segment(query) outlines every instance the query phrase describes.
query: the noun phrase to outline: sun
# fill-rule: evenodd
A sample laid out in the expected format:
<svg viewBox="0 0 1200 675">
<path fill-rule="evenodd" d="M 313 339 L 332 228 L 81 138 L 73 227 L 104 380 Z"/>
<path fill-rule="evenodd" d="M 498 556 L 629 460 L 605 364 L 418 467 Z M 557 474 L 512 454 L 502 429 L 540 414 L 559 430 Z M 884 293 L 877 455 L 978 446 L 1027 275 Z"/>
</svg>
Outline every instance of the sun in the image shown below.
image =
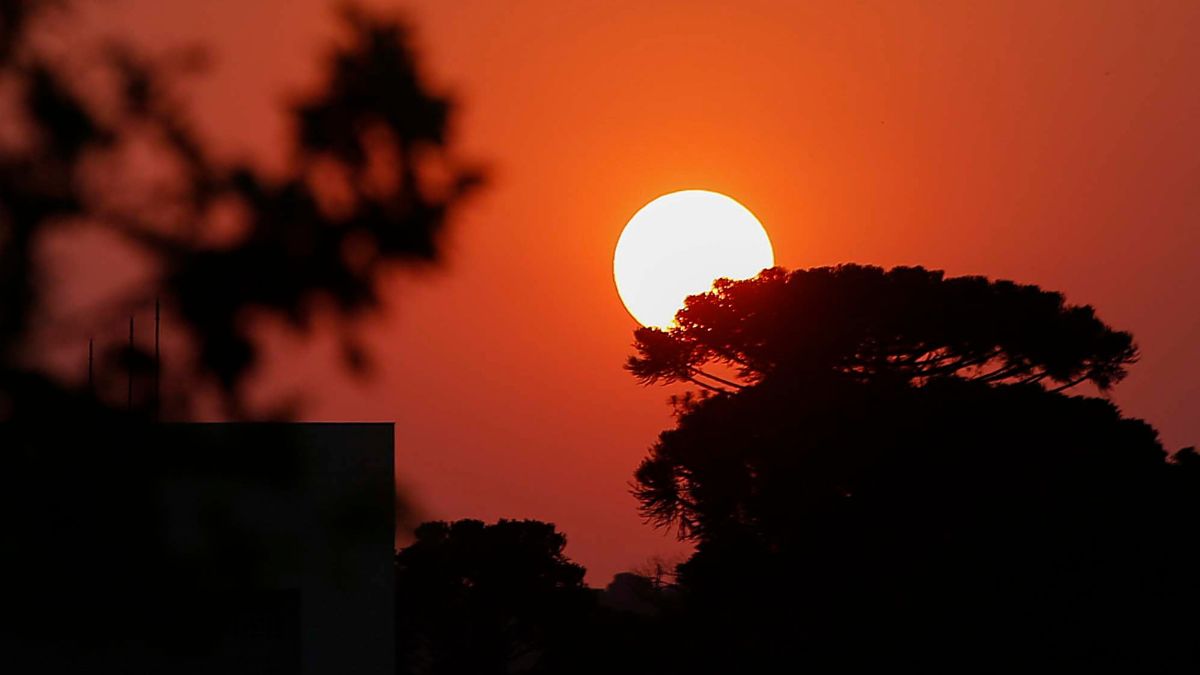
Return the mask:
<svg viewBox="0 0 1200 675">
<path fill-rule="evenodd" d="M 675 313 L 682 308 L 686 297 L 708 291 L 718 278 L 743 279 L 752 277 L 775 262 L 772 245 L 762 224 L 747 208 L 728 196 L 707 190 L 684 190 L 660 196 L 637 211 L 626 225 L 617 243 L 614 258 L 614 277 L 619 295 L 630 314 L 643 326 L 665 328 L 673 324 Z"/>
</svg>

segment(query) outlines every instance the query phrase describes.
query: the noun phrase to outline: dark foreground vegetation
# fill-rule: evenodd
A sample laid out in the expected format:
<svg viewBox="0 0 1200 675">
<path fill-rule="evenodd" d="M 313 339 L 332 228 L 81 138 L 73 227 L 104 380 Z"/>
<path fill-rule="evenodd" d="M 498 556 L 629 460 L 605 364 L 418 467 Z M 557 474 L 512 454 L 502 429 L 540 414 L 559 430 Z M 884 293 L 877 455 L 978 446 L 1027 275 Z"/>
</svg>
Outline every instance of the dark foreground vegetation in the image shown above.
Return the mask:
<svg viewBox="0 0 1200 675">
<path fill-rule="evenodd" d="M 1200 459 L 1190 448 L 1168 452 L 1147 422 L 1127 418 L 1105 397 L 1138 358 L 1132 338 L 1050 291 L 980 278 L 950 278 L 918 268 L 842 267 L 788 272 L 776 269 L 691 299 L 670 331 L 640 330 L 629 370 L 642 382 L 690 383 L 693 392 L 676 397 L 677 422 L 656 441 L 633 478 L 643 515 L 695 544 L 695 554 L 664 576 L 621 575 L 603 592 L 585 587 L 583 570 L 565 556 L 565 535 L 539 521 L 427 523 L 395 558 L 397 664 L 401 673 L 511 673 L 1022 672 L 1197 672 Z M 277 582 L 264 528 L 213 526 L 200 549 L 214 554 L 206 565 L 173 554 L 180 532 L 154 540 L 160 512 L 145 505 L 174 501 L 151 467 L 186 485 L 204 469 L 163 460 L 158 442 L 132 444 L 126 431 L 157 419 L 189 419 L 201 403 L 233 420 L 287 417 L 287 406 L 252 406 L 246 388 L 263 349 L 254 321 L 265 319 L 306 334 L 333 324 L 349 372 L 371 370 L 355 326 L 384 307 L 378 281 L 389 267 L 436 260 L 446 218 L 479 181 L 477 172 L 455 159 L 446 131 L 451 104 L 425 87 L 399 25 L 347 11 L 347 40 L 329 56 L 321 85 L 290 108 L 289 163 L 278 173 L 216 156 L 195 132 L 173 86 L 196 61 L 187 54 L 151 59 L 121 44 L 47 51 L 38 31 L 65 19 L 70 2 L 0 0 L 0 406 L 4 533 L 0 551 L 6 563 L 2 645 L 41 662 L 15 672 L 100 671 L 99 654 L 125 663 L 124 672 L 209 672 L 204 663 L 225 663 L 220 672 L 296 672 L 308 666 L 293 577 Z M 48 239 L 97 230 L 145 265 L 146 284 L 79 317 L 56 312 L 44 286 L 56 269 L 44 257 Z M 176 335 L 167 372 L 145 342 L 97 345 L 94 363 L 81 367 L 93 329 L 152 312 L 157 304 Z M 290 469 L 284 461 L 228 465 L 219 478 L 267 488 Z M 80 368 L 55 367 L 51 346 L 73 344 Z M 127 162 L 134 148 L 152 156 L 154 183 Z M 164 593 L 132 608 L 131 596 L 157 586 Z M 129 637 L 145 628 L 156 642 L 149 651 Z M 329 672 L 367 672 L 347 661 Z"/>
<path fill-rule="evenodd" d="M 670 584 L 626 574 L 604 593 L 583 587 L 583 570 L 564 557 L 565 536 L 542 522 L 426 523 L 397 558 L 401 665 L 410 673 L 528 673 L 869 672 L 897 669 L 946 672 L 1096 671 L 1189 672 L 1197 667 L 1200 459 L 1191 448 L 1168 455 L 1150 424 L 1123 416 L 1104 395 L 1138 357 L 1132 338 L 1103 324 L 1089 307 L 1066 305 L 1061 295 L 1014 283 L 944 276 L 924 269 L 845 266 L 788 272 L 776 269 L 744 282 L 721 282 L 711 294 L 691 298 L 671 331 L 640 329 L 629 370 L 642 381 L 690 381 L 702 392 L 677 399 L 677 425 L 661 435 L 635 474 L 635 494 L 646 517 L 697 544 Z"/>
</svg>

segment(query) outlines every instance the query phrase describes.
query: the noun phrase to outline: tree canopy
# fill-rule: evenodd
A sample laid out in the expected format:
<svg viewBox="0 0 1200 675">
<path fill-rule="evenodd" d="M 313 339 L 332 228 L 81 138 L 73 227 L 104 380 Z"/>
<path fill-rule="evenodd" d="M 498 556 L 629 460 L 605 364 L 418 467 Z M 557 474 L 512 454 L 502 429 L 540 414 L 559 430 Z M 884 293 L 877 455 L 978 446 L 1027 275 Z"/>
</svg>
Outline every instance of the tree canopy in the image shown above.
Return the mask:
<svg viewBox="0 0 1200 675">
<path fill-rule="evenodd" d="M 778 374 L 799 378 L 830 370 L 863 379 L 896 378 L 913 382 L 949 375 L 989 382 L 1042 382 L 1062 389 L 1087 381 L 1104 390 L 1121 380 L 1138 355 L 1131 334 L 1114 330 L 1099 320 L 1090 306 L 1068 306 L 1061 294 L 1026 285 L 974 276 L 947 278 L 942 272 L 903 266 L 887 270 L 871 266 L 843 265 L 788 272 L 776 267 L 746 281 L 717 280 L 713 292 L 690 297 L 670 329 L 642 328 L 635 333 L 637 354 L 629 358 L 627 368 L 643 382 L 689 381 L 709 389 L 728 390 Z M 711 371 L 712 365 L 732 366 L 744 381 L 735 383 Z"/>
<path fill-rule="evenodd" d="M 566 538 L 551 524 L 538 521 L 501 520 L 493 525 L 472 519 L 452 522 L 427 522 L 415 529 L 415 541 L 398 552 L 396 559 L 399 624 L 399 655 L 402 672 L 423 673 L 480 673 L 547 672 L 549 661 L 559 655 L 552 652 L 579 630 L 580 617 L 593 606 L 593 598 L 583 582 L 585 570 L 564 556 Z"/>
<path fill-rule="evenodd" d="M 1166 663 L 1183 658 L 1184 646 L 1144 652 L 1157 639 L 1137 617 L 1182 611 L 1200 598 L 1190 567 L 1200 562 L 1191 533 L 1200 515 L 1200 476 L 1190 449 L 1170 458 L 1150 424 L 1126 417 L 1106 398 L 1069 395 L 1067 388 L 1087 381 L 1106 391 L 1120 380 L 1137 355 L 1131 336 L 1103 324 L 1090 307 L 1069 306 L 1058 292 L 975 277 L 953 278 L 922 269 L 844 266 L 789 272 L 774 268 L 749 281 L 720 281 L 711 293 L 690 298 L 670 330 L 640 329 L 629 369 L 643 382 L 691 381 L 714 391 L 681 407 L 675 426 L 662 433 L 636 471 L 633 490 L 647 519 L 696 543 L 698 552 L 678 570 L 700 633 L 743 646 L 737 659 L 772 659 L 799 649 L 808 663 L 854 667 L 964 663 L 986 654 L 988 663 L 1019 667 L 1047 658 L 1075 665 Z"/>
</svg>

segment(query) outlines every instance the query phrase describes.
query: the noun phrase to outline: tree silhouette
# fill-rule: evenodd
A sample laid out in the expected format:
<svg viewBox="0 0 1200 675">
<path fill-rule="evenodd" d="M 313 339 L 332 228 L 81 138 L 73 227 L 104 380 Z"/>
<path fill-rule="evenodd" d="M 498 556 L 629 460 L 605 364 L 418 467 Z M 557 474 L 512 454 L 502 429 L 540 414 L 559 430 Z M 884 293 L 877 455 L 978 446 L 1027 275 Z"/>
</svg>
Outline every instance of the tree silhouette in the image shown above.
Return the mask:
<svg viewBox="0 0 1200 675">
<path fill-rule="evenodd" d="M 548 522 L 503 520 L 489 526 L 475 519 L 452 522 L 428 522 L 415 529 L 415 542 L 397 553 L 398 650 L 402 673 L 469 673 L 560 672 L 552 665 L 565 644 L 579 638 L 580 623 L 595 603 L 583 581 L 585 569 L 563 556 L 566 538 Z"/>
<path fill-rule="evenodd" d="M 636 333 L 637 355 L 629 358 L 628 369 L 644 383 L 686 380 L 708 388 L 736 389 L 743 385 L 704 370 L 714 365 L 732 366 L 747 382 L 757 382 L 775 373 L 790 377 L 805 377 L 813 373 L 838 372 L 863 380 L 889 378 L 913 381 L 952 375 L 988 382 L 1048 382 L 1065 389 L 1088 380 L 1103 390 L 1120 381 L 1137 354 L 1130 335 L 1105 326 L 1088 306 L 1066 306 L 1063 295 L 1007 281 L 991 282 L 982 277 L 946 278 L 941 272 L 903 266 L 887 271 L 871 266 L 845 265 L 789 272 L 776 267 L 746 281 L 718 280 L 712 292 L 689 298 L 673 329 L 640 328 Z"/>
<path fill-rule="evenodd" d="M 52 0 L 6 0 L 0 6 L 0 72 L 18 114 L 0 136 L 0 384 L 7 395 L 6 418 L 15 419 L 72 405 L 71 387 L 37 368 L 28 358 L 31 318 L 41 301 L 38 247 L 54 230 L 96 228 L 115 235 L 149 260 L 155 279 L 134 296 L 113 303 L 122 312 L 161 297 L 168 320 L 186 331 L 190 351 L 178 360 L 195 363 L 195 380 L 181 390 L 186 394 L 209 384 L 219 393 L 230 416 L 248 416 L 242 386 L 258 355 L 251 319 L 274 316 L 299 331 L 309 331 L 320 312 L 331 313 L 341 328 L 346 366 L 358 372 L 369 366 L 354 329 L 355 321 L 383 308 L 377 286 L 382 273 L 392 265 L 435 260 L 439 234 L 451 209 L 478 183 L 479 173 L 454 159 L 445 136 L 450 101 L 427 90 L 402 27 L 352 9 L 343 13 L 350 40 L 330 57 L 321 89 L 292 108 L 293 130 L 286 170 L 268 173 L 253 163 L 218 159 L 194 131 L 171 86 L 193 58 L 146 59 L 124 45 L 111 45 L 79 58 L 106 77 L 84 78 L 78 64 L 43 52 L 37 39 L 41 23 L 61 19 Z M 135 149 L 148 155 L 153 181 L 127 165 L 128 154 Z"/>
<path fill-rule="evenodd" d="M 679 585 L 690 594 L 692 634 L 705 636 L 702 661 L 734 667 L 784 658 L 835 669 L 905 665 L 928 669 L 1010 670 L 1047 662 L 1070 668 L 1109 666 L 1179 668 L 1192 663 L 1195 619 L 1151 626 L 1146 619 L 1190 611 L 1200 597 L 1192 568 L 1200 559 L 1191 533 L 1200 514 L 1200 475 L 1189 451 L 1170 461 L 1151 426 L 1125 417 L 1106 399 L 1067 395 L 1063 389 L 1087 381 L 1105 390 L 1120 380 L 1136 353 L 1130 336 L 1100 323 L 1091 308 L 1067 306 L 1059 293 L 973 277 L 951 278 L 918 268 L 840 267 L 789 272 L 777 269 L 743 282 L 721 281 L 710 294 L 690 298 L 670 330 L 641 329 L 629 369 L 645 382 L 689 380 L 718 391 L 685 403 L 674 428 L 663 433 L 637 471 L 634 489 L 645 516 L 697 543 L 697 553 L 680 567 Z M 712 371 L 731 366 L 735 376 Z"/>
</svg>

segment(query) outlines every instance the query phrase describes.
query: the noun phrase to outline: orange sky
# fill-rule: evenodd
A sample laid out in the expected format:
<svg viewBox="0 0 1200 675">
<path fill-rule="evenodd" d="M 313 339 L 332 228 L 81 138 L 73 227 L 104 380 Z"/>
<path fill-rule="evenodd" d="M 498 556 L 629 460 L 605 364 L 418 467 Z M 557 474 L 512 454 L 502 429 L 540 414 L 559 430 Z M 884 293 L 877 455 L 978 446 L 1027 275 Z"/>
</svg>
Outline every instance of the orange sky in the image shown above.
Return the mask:
<svg viewBox="0 0 1200 675">
<path fill-rule="evenodd" d="M 1104 320 L 1135 333 L 1145 356 L 1114 397 L 1127 412 L 1155 423 L 1170 448 L 1200 443 L 1196 398 L 1200 379 L 1200 85 L 1200 3 L 883 3 L 484 1 L 378 2 L 372 5 L 404 9 L 415 27 L 429 75 L 462 101 L 456 134 L 464 153 L 489 162 L 492 182 L 454 224 L 447 265 L 431 274 L 395 280 L 395 312 L 368 330 L 381 365 L 375 380 L 358 385 L 331 375 L 331 344 L 319 344 L 301 361 L 290 348 L 266 373 L 272 388 L 299 385 L 311 390 L 311 419 L 396 420 L 401 478 L 427 517 L 531 517 L 554 521 L 569 535 L 568 553 L 589 568 L 592 584 L 680 545 L 641 524 L 626 485 L 646 448 L 670 421 L 665 390 L 640 388 L 621 368 L 636 327 L 616 296 L 611 276 L 611 253 L 624 222 L 645 202 L 672 189 L 703 188 L 729 193 L 757 214 L 773 238 L 778 263 L 791 267 L 840 263 L 911 264 L 1037 283 L 1096 306 Z M 109 1 L 93 14 L 97 24 L 157 47 L 191 40 L 211 47 L 216 68 L 190 90 L 201 126 L 228 152 L 279 153 L 284 96 L 312 82 L 320 46 L 336 29 L 328 3 L 314 0 Z"/>
</svg>

